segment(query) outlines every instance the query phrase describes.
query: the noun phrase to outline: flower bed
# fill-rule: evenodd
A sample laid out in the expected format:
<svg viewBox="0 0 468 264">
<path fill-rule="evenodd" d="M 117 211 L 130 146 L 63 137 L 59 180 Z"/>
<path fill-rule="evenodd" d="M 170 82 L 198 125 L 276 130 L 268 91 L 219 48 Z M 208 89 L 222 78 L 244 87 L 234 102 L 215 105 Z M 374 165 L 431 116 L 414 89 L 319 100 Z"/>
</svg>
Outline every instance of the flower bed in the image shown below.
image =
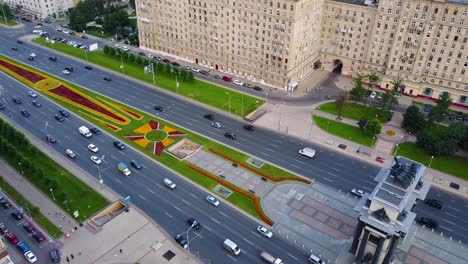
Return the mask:
<svg viewBox="0 0 468 264">
<path fill-rule="evenodd" d="M 4 68 L 5 70 L 9 72 L 34 84 L 46 78 L 38 74 L 34 73 L 29 70 L 9 62 L 2 59 L 0 59 L 0 66 Z"/>
</svg>

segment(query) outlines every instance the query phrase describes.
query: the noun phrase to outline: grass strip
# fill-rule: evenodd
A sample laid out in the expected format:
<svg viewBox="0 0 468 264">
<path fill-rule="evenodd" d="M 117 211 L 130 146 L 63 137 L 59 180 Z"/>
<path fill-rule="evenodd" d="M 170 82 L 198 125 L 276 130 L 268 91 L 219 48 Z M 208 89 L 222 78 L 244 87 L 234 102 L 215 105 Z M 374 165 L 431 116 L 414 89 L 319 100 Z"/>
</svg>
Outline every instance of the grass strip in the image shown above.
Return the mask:
<svg viewBox="0 0 468 264">
<path fill-rule="evenodd" d="M 34 221 L 38 223 L 49 235 L 56 239 L 62 236 L 63 232 L 51 222 L 40 212 L 40 208 L 33 205 L 27 200 L 19 193 L 9 184 L 0 176 L 0 186 L 3 190 L 10 197 L 15 201 L 15 203 L 22 207 L 27 207 Z"/>
<path fill-rule="evenodd" d="M 389 115 L 389 111 L 383 111 L 375 107 L 356 103 L 354 102 L 348 102 L 344 107 L 341 116 L 347 118 L 358 120 L 365 119 L 370 120 L 376 118 L 376 117 L 383 123 L 387 122 Z M 333 114 L 338 115 L 338 110 L 335 102 L 329 102 L 321 105 L 316 109 Z"/>
<path fill-rule="evenodd" d="M 11 20 L 6 19 L 8 20 L 7 21 L 5 24 L 5 19 L 2 17 L 0 17 L 0 24 L 6 25 L 9 26 L 13 26 L 17 25 L 17 23 Z"/>
<path fill-rule="evenodd" d="M 328 133 L 332 134 L 339 137 L 346 139 L 365 146 L 371 147 L 372 142 L 374 137 L 365 135 L 362 130 L 358 127 L 346 124 L 333 120 L 318 116 L 313 115 L 313 119 L 315 124 L 320 128 Z"/>
</svg>

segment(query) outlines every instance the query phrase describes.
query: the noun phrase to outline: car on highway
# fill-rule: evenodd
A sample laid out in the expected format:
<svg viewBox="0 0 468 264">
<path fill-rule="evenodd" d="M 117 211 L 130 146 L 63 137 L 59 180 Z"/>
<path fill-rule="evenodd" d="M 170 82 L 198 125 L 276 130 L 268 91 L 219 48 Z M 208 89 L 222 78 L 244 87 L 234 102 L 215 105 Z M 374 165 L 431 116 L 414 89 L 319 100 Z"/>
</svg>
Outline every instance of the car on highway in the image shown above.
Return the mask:
<svg viewBox="0 0 468 264">
<path fill-rule="evenodd" d="M 50 61 L 55 61 L 53 62 L 57 61 L 57 57 L 53 56 L 51 56 L 48 58 Z"/>
<path fill-rule="evenodd" d="M 109 77 L 104 77 L 102 78 L 106 81 L 111 81 L 111 78 Z"/>
<path fill-rule="evenodd" d="M 351 192 L 353 194 L 356 196 L 361 197 L 364 195 L 364 191 L 357 189 L 352 189 Z"/>
<path fill-rule="evenodd" d="M 154 110 L 161 112 L 165 111 L 163 110 L 165 109 L 161 106 L 158 105 L 154 106 Z"/>
<path fill-rule="evenodd" d="M 59 249 L 54 248 L 49 251 L 49 258 L 52 263 L 60 263 L 60 254 L 58 250 Z"/>
<path fill-rule="evenodd" d="M 212 204 L 212 205 L 217 207 L 218 205 L 219 207 L 220 202 L 214 197 L 210 195 L 206 197 L 206 199 L 208 203 Z"/>
<path fill-rule="evenodd" d="M 65 75 L 69 75 L 70 73 L 71 72 L 67 70 L 63 70 L 62 73 Z"/>
<path fill-rule="evenodd" d="M 38 243 L 40 243 L 44 241 L 45 241 L 45 236 L 39 231 L 37 231 L 33 233 L 32 236 Z"/>
<path fill-rule="evenodd" d="M 131 160 L 130 164 L 132 164 L 130 165 L 137 169 L 141 169 L 143 167 L 141 163 L 137 160 Z"/>
<path fill-rule="evenodd" d="M 17 237 L 14 233 L 8 233 L 6 236 L 8 241 L 13 245 L 16 245 L 19 241 Z"/>
<path fill-rule="evenodd" d="M 30 115 L 30 113 L 26 110 L 22 109 L 24 110 L 21 110 L 21 114 L 25 117 L 29 117 Z"/>
<path fill-rule="evenodd" d="M 23 227 L 27 232 L 31 234 L 37 231 L 31 223 L 27 222 L 26 221 L 23 225 Z"/>
<path fill-rule="evenodd" d="M 250 132 L 251 132 L 255 131 L 255 127 L 253 125 L 247 124 L 243 126 L 244 129 Z"/>
<path fill-rule="evenodd" d="M 166 178 L 163 181 L 164 185 L 171 189 L 175 189 L 176 188 L 176 184 L 171 181 L 170 179 Z"/>
<path fill-rule="evenodd" d="M 211 121 L 215 119 L 214 115 L 212 114 L 205 114 L 202 116 L 206 119 L 211 120 Z"/>
<path fill-rule="evenodd" d="M 11 208 L 11 205 L 9 201 L 2 197 L 0 199 L 0 205 L 5 209 Z"/>
<path fill-rule="evenodd" d="M 36 100 L 33 100 L 32 103 L 35 107 L 39 107 L 43 105 L 42 104 Z"/>
<path fill-rule="evenodd" d="M 5 236 L 8 232 L 9 234 L 9 231 L 7 227 L 4 223 L 0 223 L 0 234 Z"/>
<path fill-rule="evenodd" d="M 64 121 L 64 117 L 63 117 L 60 115 L 56 114 L 55 116 L 54 114 L 54 117 L 57 121 L 62 122 Z"/>
<path fill-rule="evenodd" d="M 175 241 L 185 249 L 188 247 L 188 243 L 186 239 L 182 236 L 184 235 L 178 235 L 175 237 Z"/>
<path fill-rule="evenodd" d="M 29 57 L 35 58 L 37 55 L 35 53 L 31 53 L 30 52 Z"/>
<path fill-rule="evenodd" d="M 438 225 L 438 222 L 432 219 L 433 218 L 423 217 L 419 217 L 416 222 L 427 227 L 431 229 L 437 229 Z"/>
<path fill-rule="evenodd" d="M 28 251 L 24 253 L 25 258 L 27 259 L 29 263 L 33 263 L 37 262 L 37 257 L 30 251 Z"/>
<path fill-rule="evenodd" d="M 93 144 L 89 144 L 88 147 L 89 150 L 94 153 L 97 153 L 99 150 L 97 146 Z"/>
<path fill-rule="evenodd" d="M 21 44 L 23 44 L 23 41 L 19 40 L 17 40 L 16 43 Z"/>
<path fill-rule="evenodd" d="M 263 236 L 268 237 L 266 238 L 271 238 L 273 237 L 273 233 L 267 228 L 263 226 L 261 226 L 261 225 L 257 227 L 257 232 L 261 234 Z"/>
<path fill-rule="evenodd" d="M 30 91 L 28 92 L 29 96 L 33 97 L 31 98 L 36 98 L 38 96 L 37 93 L 33 92 L 35 91 Z"/>
<path fill-rule="evenodd" d="M 193 218 L 189 218 L 187 221 L 187 222 L 193 229 L 198 230 L 203 226 L 197 221 L 197 220 Z"/>
<path fill-rule="evenodd" d="M 125 149 L 125 146 L 122 142 L 118 141 L 114 141 L 113 144 L 115 147 L 121 150 Z"/>
<path fill-rule="evenodd" d="M 216 128 L 219 129 L 223 126 L 218 122 L 211 122 L 211 126 Z"/>
<path fill-rule="evenodd" d="M 101 133 L 101 132 L 98 128 L 94 127 L 93 127 L 89 129 L 93 134 L 100 135 Z"/>
<path fill-rule="evenodd" d="M 75 158 L 76 156 L 76 154 L 70 149 L 66 149 L 66 155 L 70 157 L 71 158 Z"/>
<path fill-rule="evenodd" d="M 19 104 L 23 103 L 22 102 L 22 101 L 21 97 L 17 96 L 13 96 L 12 98 L 14 103 Z"/>
<path fill-rule="evenodd" d="M 227 132 L 224 134 L 224 138 L 225 137 L 232 140 L 236 140 L 237 136 L 233 133 L 231 132 Z"/>
<path fill-rule="evenodd" d="M 94 155 L 90 157 L 91 161 L 96 164 L 98 165 L 101 164 L 102 160 L 101 162 L 101 159 Z"/>
<path fill-rule="evenodd" d="M 70 72 L 73 72 L 74 71 L 73 67 L 65 67 L 64 69 Z"/>
<path fill-rule="evenodd" d="M 70 113 L 67 111 L 63 109 L 60 109 L 59 112 L 63 117 L 69 117 Z"/>
<path fill-rule="evenodd" d="M 92 66 L 86 65 L 84 68 L 88 70 L 92 70 L 94 68 L 90 67 Z"/>
<path fill-rule="evenodd" d="M 235 84 L 239 86 L 243 86 L 243 82 L 236 79 L 235 81 L 234 79 L 234 84 Z"/>
<path fill-rule="evenodd" d="M 317 256 L 312 254 L 312 255 L 309 256 L 308 260 L 310 264 L 325 264 L 325 263 L 321 258 Z"/>
<path fill-rule="evenodd" d="M 56 143 L 57 142 L 56 138 L 51 135 L 46 135 L 46 138 L 48 142 L 52 143 Z"/>
<path fill-rule="evenodd" d="M 433 199 L 432 199 L 429 198 L 424 200 L 424 203 L 429 206 L 437 209 L 442 209 L 444 204 L 443 202 L 439 200 Z"/>
</svg>

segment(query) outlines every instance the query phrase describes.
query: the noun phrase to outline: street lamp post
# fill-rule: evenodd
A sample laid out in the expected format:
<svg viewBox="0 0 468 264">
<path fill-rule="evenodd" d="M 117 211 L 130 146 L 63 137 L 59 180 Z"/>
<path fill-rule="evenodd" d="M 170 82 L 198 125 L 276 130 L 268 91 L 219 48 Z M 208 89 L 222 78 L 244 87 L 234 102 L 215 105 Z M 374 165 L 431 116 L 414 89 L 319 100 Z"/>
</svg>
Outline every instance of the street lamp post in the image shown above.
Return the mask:
<svg viewBox="0 0 468 264">
<path fill-rule="evenodd" d="M 121 68 L 123 73 L 125 73 L 123 59 L 123 55 L 122 51 L 118 52 L 120 53 L 121 59 L 121 64 L 120 68 Z"/>
<path fill-rule="evenodd" d="M 55 201 L 56 200 L 53 192 L 53 191 L 52 187 L 50 190 L 52 195 L 53 200 Z"/>
<path fill-rule="evenodd" d="M 99 182 L 101 184 L 103 184 L 103 181 L 101 173 L 99 164 L 96 164 L 97 170 L 98 168 Z M 104 154 L 101 158 L 102 161 L 104 161 L 105 156 Z"/>
<path fill-rule="evenodd" d="M 434 156 L 431 156 L 430 162 L 429 163 L 428 168 L 430 168 L 433 160 Z"/>
<path fill-rule="evenodd" d="M 18 165 L 20 166 L 21 174 L 25 175 L 24 174 L 23 169 L 21 165 L 21 162 L 19 162 Z"/>
<path fill-rule="evenodd" d="M 189 233 L 191 229 L 195 226 L 195 223 L 192 223 L 192 224 L 187 231 L 187 249 L 190 254 L 189 244 L 190 242 L 189 237 Z"/>
<path fill-rule="evenodd" d="M 375 148 L 374 147 L 374 145 L 376 137 L 374 136 L 373 136 L 371 145 L 371 149 Z"/>
<path fill-rule="evenodd" d="M 406 141 L 407 143 L 408 141 L 411 136 L 411 132 L 408 132 L 409 134 Z"/>
<path fill-rule="evenodd" d="M 228 101 L 229 113 L 231 113 L 231 93 L 230 92 L 226 92 L 226 95 L 230 96 L 228 97 Z"/>
</svg>

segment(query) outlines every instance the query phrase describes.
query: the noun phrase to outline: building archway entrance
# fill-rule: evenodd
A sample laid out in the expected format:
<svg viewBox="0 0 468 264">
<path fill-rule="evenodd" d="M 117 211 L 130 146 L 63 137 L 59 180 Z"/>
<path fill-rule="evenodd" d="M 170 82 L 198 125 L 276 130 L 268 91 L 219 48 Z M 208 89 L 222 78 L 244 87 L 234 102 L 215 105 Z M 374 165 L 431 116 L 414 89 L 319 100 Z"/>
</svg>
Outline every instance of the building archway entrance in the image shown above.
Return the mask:
<svg viewBox="0 0 468 264">
<path fill-rule="evenodd" d="M 322 63 L 319 59 L 318 61 L 314 62 L 313 69 L 316 70 L 321 68 L 322 67 Z"/>
<path fill-rule="evenodd" d="M 343 64 L 341 60 L 335 60 L 333 63 L 333 68 L 332 72 L 337 74 L 341 74 L 342 72 Z"/>
</svg>

